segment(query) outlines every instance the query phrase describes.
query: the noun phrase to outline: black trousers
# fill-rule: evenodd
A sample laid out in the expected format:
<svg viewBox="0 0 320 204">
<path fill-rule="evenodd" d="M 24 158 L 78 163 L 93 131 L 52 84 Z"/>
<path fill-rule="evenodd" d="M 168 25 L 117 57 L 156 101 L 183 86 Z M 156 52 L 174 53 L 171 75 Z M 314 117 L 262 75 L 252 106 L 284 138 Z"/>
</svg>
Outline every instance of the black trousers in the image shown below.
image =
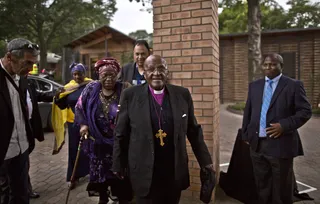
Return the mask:
<svg viewBox="0 0 320 204">
<path fill-rule="evenodd" d="M 293 158 L 277 158 L 269 156 L 265 154 L 267 146 L 265 145 L 267 144 L 266 139 L 260 139 L 259 142 L 258 152 L 250 151 L 251 156 L 253 165 L 253 169 L 258 193 L 258 204 L 293 204 L 293 190 L 294 186 L 293 181 Z"/>
<path fill-rule="evenodd" d="M 168 179 L 165 182 L 166 178 L 162 181 L 158 179 L 158 181 L 154 180 L 153 181 L 148 196 L 144 197 L 142 197 L 136 196 L 136 203 L 139 204 L 178 204 L 180 200 L 181 194 L 181 190 L 177 190 L 174 186 L 174 180 Z"/>
<path fill-rule="evenodd" d="M 10 159 L 4 161 L 4 162 L 0 168 L 0 184 L 2 189 L 1 192 L 1 203 L 6 204 L 29 204 L 28 179 L 29 155 L 28 149 L 22 154 Z M 8 198 L 8 192 L 10 196 Z"/>
</svg>

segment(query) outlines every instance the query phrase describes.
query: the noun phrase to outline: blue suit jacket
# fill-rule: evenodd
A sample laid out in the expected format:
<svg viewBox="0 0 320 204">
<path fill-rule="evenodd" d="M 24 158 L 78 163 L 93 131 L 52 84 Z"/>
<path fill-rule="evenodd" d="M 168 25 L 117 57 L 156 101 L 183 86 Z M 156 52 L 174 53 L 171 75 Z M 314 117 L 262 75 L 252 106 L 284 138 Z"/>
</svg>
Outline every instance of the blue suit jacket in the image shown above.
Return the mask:
<svg viewBox="0 0 320 204">
<path fill-rule="evenodd" d="M 309 104 L 302 82 L 282 75 L 280 79 L 277 87 L 272 97 L 270 105 L 267 114 L 267 127 L 269 127 L 271 123 L 280 123 L 284 131 L 281 136 L 275 139 L 273 138 L 267 137 L 267 150 L 266 154 L 278 158 L 291 158 L 299 155 L 303 155 L 303 150 L 299 134 L 297 130 L 309 120 L 312 114 L 310 102 Z M 249 142 L 252 150 L 257 151 L 259 135 L 260 118 L 265 80 L 266 79 L 260 79 L 249 84 L 249 89 L 244 115 L 242 129 L 242 139 Z"/>
</svg>

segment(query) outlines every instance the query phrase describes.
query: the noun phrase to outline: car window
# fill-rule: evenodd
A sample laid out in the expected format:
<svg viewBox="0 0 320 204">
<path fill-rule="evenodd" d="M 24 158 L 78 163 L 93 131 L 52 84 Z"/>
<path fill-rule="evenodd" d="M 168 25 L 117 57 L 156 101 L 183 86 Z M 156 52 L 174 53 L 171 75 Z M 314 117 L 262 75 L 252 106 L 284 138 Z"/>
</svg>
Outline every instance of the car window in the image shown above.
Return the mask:
<svg viewBox="0 0 320 204">
<path fill-rule="evenodd" d="M 51 87 L 51 84 L 40 80 L 38 80 L 39 89 L 42 91 L 50 91 Z"/>
<path fill-rule="evenodd" d="M 28 80 L 29 84 L 35 88 L 37 91 L 39 88 L 36 80 L 32 79 L 27 78 L 29 79 Z"/>
</svg>

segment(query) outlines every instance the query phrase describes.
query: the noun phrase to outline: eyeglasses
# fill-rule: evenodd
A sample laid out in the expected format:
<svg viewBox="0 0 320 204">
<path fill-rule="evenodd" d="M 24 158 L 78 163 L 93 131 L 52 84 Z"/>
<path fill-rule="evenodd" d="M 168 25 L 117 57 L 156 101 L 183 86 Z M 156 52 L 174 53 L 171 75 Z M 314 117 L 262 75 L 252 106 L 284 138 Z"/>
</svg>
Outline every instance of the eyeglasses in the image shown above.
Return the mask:
<svg viewBox="0 0 320 204">
<path fill-rule="evenodd" d="M 14 50 L 34 50 L 38 51 L 39 50 L 39 46 L 36 44 L 32 43 L 29 43 L 25 44 L 17 48 L 15 48 L 8 51 L 10 52 Z"/>
</svg>

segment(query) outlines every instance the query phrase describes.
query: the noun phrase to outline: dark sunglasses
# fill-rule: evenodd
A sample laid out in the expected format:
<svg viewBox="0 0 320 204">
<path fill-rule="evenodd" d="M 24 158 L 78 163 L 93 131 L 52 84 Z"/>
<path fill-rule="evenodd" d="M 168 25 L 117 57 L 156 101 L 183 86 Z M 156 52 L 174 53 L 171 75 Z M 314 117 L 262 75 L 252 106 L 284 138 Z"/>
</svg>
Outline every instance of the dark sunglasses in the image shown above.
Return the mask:
<svg viewBox="0 0 320 204">
<path fill-rule="evenodd" d="M 8 51 L 10 52 L 14 50 L 34 50 L 38 51 L 39 50 L 39 46 L 36 44 L 32 43 L 29 43 L 25 44 L 17 48 L 15 48 Z"/>
</svg>

